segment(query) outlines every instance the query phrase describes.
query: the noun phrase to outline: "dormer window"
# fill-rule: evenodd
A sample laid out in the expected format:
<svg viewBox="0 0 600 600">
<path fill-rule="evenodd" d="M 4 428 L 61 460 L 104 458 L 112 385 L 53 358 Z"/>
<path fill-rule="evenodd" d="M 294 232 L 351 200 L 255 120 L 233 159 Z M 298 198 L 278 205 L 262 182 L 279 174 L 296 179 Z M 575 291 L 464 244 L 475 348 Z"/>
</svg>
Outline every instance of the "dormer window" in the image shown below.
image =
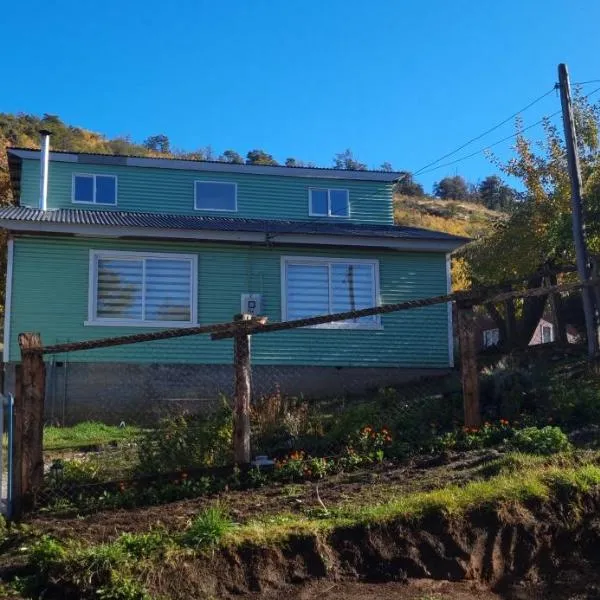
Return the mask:
<svg viewBox="0 0 600 600">
<path fill-rule="evenodd" d="M 87 174 L 73 174 L 73 181 L 72 202 L 77 203 L 107 205 L 117 205 L 117 177 L 113 175 Z"/>
<path fill-rule="evenodd" d="M 194 189 L 195 195 L 195 210 L 207 210 L 233 212 L 237 211 L 237 184 L 228 182 L 202 181 L 195 181 L 195 185 Z"/>
<path fill-rule="evenodd" d="M 349 203 L 349 193 L 347 189 L 309 188 L 309 215 L 323 217 L 348 217 L 350 212 Z"/>
</svg>

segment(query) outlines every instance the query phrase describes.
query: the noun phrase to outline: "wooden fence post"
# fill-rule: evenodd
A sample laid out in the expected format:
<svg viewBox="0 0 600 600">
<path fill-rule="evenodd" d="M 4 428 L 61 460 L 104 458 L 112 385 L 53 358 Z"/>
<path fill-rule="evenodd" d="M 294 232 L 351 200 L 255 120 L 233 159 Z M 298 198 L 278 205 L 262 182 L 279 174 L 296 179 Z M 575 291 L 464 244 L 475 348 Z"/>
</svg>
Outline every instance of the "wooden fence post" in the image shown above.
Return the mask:
<svg viewBox="0 0 600 600">
<path fill-rule="evenodd" d="M 15 408 L 15 459 L 14 477 L 15 518 L 19 517 L 22 513 L 32 508 L 35 494 L 43 484 L 43 426 L 45 391 L 45 366 L 43 360 L 41 339 L 38 333 L 22 333 L 18 338 L 21 354 L 21 364 L 17 369 Z"/>
<path fill-rule="evenodd" d="M 234 409 L 234 430 L 233 434 L 234 452 L 234 459 L 236 464 L 248 464 L 251 458 L 250 439 L 250 415 L 251 379 L 250 336 L 241 329 L 234 334 L 234 364 L 235 376 Z M 250 321 L 253 317 L 247 313 L 234 316 L 234 322 Z"/>
<path fill-rule="evenodd" d="M 464 423 L 466 427 L 479 427 L 481 423 L 481 417 L 479 391 L 479 374 L 477 360 L 477 333 L 473 305 L 464 301 L 457 303 L 459 344 L 460 350 L 461 373 L 464 408 Z"/>
</svg>

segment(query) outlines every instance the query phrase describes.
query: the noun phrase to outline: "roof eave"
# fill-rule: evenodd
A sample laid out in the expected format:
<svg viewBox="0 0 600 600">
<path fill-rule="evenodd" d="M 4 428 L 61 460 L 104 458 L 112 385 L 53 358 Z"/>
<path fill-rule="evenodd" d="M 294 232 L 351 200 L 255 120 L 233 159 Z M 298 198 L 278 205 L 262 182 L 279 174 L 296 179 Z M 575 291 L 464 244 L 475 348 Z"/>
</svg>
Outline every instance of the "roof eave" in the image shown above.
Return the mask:
<svg viewBox="0 0 600 600">
<path fill-rule="evenodd" d="M 361 170 L 350 170 L 316 167 L 290 167 L 282 166 L 237 164 L 215 161 L 198 161 L 183 159 L 83 153 L 56 151 L 50 151 L 50 161 L 84 164 L 93 164 L 170 169 L 212 172 L 225 172 L 247 174 L 310 178 L 334 179 L 379 182 L 392 184 L 405 174 L 400 172 L 392 172 Z M 39 160 L 40 156 L 39 150 L 18 148 L 9 148 L 8 154 L 22 159 Z"/>
<path fill-rule="evenodd" d="M 42 233 L 72 235 L 85 237 L 106 238 L 132 238 L 190 240 L 210 242 L 243 243 L 278 245 L 307 245 L 372 248 L 397 250 L 450 253 L 464 244 L 463 240 L 451 239 L 405 238 L 394 238 L 382 236 L 364 236 L 337 234 L 291 233 L 278 233 L 274 236 L 264 232 L 238 231 L 175 229 L 121 226 L 109 226 L 89 224 L 72 224 L 38 221 L 22 221 L 7 219 L 0 219 L 0 226 L 12 232 L 23 233 Z"/>
</svg>

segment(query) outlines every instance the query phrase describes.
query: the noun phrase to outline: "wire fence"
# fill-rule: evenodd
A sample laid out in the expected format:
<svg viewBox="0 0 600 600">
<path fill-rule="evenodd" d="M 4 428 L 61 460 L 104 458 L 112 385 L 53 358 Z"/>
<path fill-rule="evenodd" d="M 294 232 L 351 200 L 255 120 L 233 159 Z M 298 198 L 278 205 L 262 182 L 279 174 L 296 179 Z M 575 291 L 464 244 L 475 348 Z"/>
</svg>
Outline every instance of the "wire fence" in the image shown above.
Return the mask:
<svg viewBox="0 0 600 600">
<path fill-rule="evenodd" d="M 187 329 L 45 346 L 36 334 L 20 335 L 23 361 L 14 376 L 19 412 L 23 417 L 18 431 L 16 496 L 23 500 L 22 510 L 93 510 L 186 498 L 237 486 L 253 486 L 261 476 L 261 469 L 279 470 L 288 477 L 320 477 L 326 471 L 348 470 L 364 462 L 377 462 L 388 456 L 403 457 L 432 449 L 438 433 L 481 418 L 479 359 L 481 352 L 473 305 L 506 306 L 507 301 L 549 297 L 563 300 L 587 287 L 599 285 L 597 280 L 514 291 L 485 290 L 439 296 L 360 310 L 277 323 L 266 323 L 266 319 L 246 316 L 235 321 Z M 443 371 L 418 378 L 418 373 L 397 368 L 329 368 L 325 374 L 311 367 L 253 362 L 251 338 L 288 329 L 291 336 L 301 336 L 304 327 L 451 303 L 457 304 L 460 373 Z M 179 337 L 209 334 L 213 340 L 234 339 L 231 364 L 152 365 L 87 363 L 68 360 L 71 353 Z M 62 425 L 84 421 L 89 423 L 71 428 Z"/>
</svg>

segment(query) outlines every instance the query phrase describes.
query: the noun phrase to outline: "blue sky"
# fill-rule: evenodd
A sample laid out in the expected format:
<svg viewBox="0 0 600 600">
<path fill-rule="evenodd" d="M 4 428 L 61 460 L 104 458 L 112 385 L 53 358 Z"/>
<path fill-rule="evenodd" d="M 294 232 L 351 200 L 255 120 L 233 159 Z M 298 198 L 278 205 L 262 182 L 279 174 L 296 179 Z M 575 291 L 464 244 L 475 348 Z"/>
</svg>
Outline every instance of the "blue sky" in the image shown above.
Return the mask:
<svg viewBox="0 0 600 600">
<path fill-rule="evenodd" d="M 397 169 L 415 171 L 511 114 L 553 87 L 558 62 L 568 62 L 573 82 L 600 78 L 600 3 L 596 0 L 450 0 L 369 0 L 305 0 L 296 3 L 279 0 L 174 0 L 33 1 L 8 3 L 2 8 L 4 57 L 0 111 L 59 114 L 66 122 L 113 136 L 127 134 L 139 141 L 152 134 L 166 133 L 175 147 L 190 150 L 210 144 L 217 153 L 232 147 L 244 155 L 251 148 L 264 148 L 282 162 L 288 155 L 329 167 L 333 155 L 348 147 L 372 168 L 387 160 Z M 459 173 L 474 181 L 496 170 L 482 155 L 417 178 L 428 188 L 438 178 Z M 559 108 L 559 98 L 553 93 L 524 114 L 526 126 Z M 452 158 L 458 158 L 514 132 L 514 124 L 510 123 Z M 510 157 L 510 141 L 496 148 L 502 158 Z M 589 92 L 600 84 L 585 87 Z"/>
</svg>

